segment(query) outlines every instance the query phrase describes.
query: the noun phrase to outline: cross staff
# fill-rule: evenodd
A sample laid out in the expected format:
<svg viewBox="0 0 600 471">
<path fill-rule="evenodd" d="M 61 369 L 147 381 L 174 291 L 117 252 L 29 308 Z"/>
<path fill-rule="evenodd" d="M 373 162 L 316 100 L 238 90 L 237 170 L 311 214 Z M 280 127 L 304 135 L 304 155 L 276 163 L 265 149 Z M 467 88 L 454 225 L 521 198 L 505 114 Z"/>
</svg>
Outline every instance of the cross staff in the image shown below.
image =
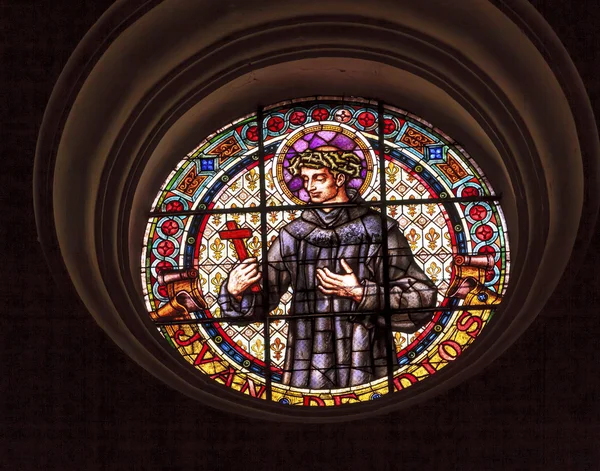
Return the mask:
<svg viewBox="0 0 600 471">
<path fill-rule="evenodd" d="M 234 221 L 227 221 L 226 224 L 227 230 L 219 231 L 219 234 L 222 240 L 231 240 L 233 244 L 239 260 L 241 262 L 249 258 L 246 246 L 244 241 L 251 237 L 252 233 L 250 229 L 246 228 L 240 228 L 238 224 Z M 257 293 L 261 291 L 261 286 L 257 283 L 253 284 L 250 289 L 253 293 Z"/>
</svg>

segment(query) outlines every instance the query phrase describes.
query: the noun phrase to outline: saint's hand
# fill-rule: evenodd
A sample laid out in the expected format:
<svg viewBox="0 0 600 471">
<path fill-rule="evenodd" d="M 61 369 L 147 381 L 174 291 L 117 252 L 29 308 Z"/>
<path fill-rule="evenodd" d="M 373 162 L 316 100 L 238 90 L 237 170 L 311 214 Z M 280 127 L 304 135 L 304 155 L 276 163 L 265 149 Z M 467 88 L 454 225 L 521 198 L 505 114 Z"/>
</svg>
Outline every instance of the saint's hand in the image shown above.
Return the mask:
<svg viewBox="0 0 600 471">
<path fill-rule="evenodd" d="M 318 288 L 325 294 L 351 298 L 360 304 L 363 296 L 363 287 L 354 273 L 346 261 L 341 258 L 341 265 L 346 273 L 342 275 L 331 272 L 328 268 L 317 269 L 317 276 L 319 283 Z"/>
<path fill-rule="evenodd" d="M 261 277 L 261 274 L 258 269 L 258 263 L 256 258 L 248 258 L 238 265 L 230 272 L 227 283 L 227 290 L 233 297 L 239 300 L 244 292 L 251 286 L 259 281 Z"/>
</svg>

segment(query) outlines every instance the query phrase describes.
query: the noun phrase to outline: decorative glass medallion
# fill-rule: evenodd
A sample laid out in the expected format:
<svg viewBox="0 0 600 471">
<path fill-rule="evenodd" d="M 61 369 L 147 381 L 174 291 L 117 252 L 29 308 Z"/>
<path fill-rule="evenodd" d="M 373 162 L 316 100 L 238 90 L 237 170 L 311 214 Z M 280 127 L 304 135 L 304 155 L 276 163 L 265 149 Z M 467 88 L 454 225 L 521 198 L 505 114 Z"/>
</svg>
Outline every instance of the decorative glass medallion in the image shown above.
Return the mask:
<svg viewBox="0 0 600 471">
<path fill-rule="evenodd" d="M 488 323 L 506 290 L 509 270 L 508 236 L 498 199 L 475 162 L 452 139 L 422 119 L 404 111 L 372 101 L 355 98 L 319 97 L 282 102 L 240 119 L 209 136 L 173 170 L 158 193 L 149 219 L 142 254 L 142 280 L 147 310 L 165 340 L 203 376 L 242 394 L 288 406 L 337 406 L 375 400 L 424 380 L 460 357 Z"/>
</svg>

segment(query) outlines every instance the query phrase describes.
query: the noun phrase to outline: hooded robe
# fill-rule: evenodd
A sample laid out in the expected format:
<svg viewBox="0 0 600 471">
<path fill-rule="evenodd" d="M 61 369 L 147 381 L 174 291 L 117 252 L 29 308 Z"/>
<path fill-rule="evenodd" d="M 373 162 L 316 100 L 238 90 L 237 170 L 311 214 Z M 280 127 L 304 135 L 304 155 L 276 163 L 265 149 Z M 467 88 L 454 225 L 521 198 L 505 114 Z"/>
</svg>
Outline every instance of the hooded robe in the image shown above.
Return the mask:
<svg viewBox="0 0 600 471">
<path fill-rule="evenodd" d="M 366 383 L 387 375 L 385 318 L 380 314 L 384 307 L 384 286 L 382 247 L 382 219 L 380 213 L 368 207 L 358 206 L 337 208 L 327 212 L 317 209 L 306 209 L 299 218 L 284 226 L 268 250 L 268 272 L 269 312 L 277 307 L 281 298 L 291 286 L 292 295 L 290 315 L 310 314 L 310 318 L 292 318 L 288 320 L 288 336 L 282 383 L 299 388 L 322 389 L 342 388 Z M 435 306 L 437 291 L 434 285 L 415 262 L 409 246 L 396 221 L 386 216 L 387 227 L 390 309 L 423 308 Z M 360 304 L 350 298 L 324 294 L 317 287 L 316 269 L 326 267 L 334 273 L 345 274 L 340 259 L 345 259 L 364 288 Z M 239 301 L 228 293 L 226 280 L 222 285 L 218 303 L 223 317 L 251 317 L 264 318 L 265 312 L 262 308 L 263 293 L 254 294 L 247 290 Z M 397 331 L 414 332 L 432 317 L 432 312 L 392 314 L 392 328 Z M 351 201 L 362 203 L 360 196 L 353 192 Z M 331 314 L 323 317 L 313 315 L 321 313 Z"/>
</svg>

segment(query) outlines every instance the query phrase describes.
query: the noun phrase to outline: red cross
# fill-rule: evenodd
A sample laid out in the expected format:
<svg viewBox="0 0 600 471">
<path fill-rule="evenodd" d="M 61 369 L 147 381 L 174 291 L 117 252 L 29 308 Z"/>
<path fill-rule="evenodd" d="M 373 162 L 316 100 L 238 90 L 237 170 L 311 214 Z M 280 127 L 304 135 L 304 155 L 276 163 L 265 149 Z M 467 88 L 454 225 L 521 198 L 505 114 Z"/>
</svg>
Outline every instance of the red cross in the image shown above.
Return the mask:
<svg viewBox="0 0 600 471">
<path fill-rule="evenodd" d="M 233 244 L 239 260 L 241 262 L 249 258 L 248 252 L 244 241 L 251 237 L 252 233 L 250 229 L 246 228 L 240 228 L 238 224 L 234 221 L 227 221 L 226 224 L 227 230 L 219 231 L 219 234 L 222 240 L 231 240 Z M 257 282 L 250 287 L 252 292 L 257 293 L 261 291 L 261 287 Z"/>
</svg>

